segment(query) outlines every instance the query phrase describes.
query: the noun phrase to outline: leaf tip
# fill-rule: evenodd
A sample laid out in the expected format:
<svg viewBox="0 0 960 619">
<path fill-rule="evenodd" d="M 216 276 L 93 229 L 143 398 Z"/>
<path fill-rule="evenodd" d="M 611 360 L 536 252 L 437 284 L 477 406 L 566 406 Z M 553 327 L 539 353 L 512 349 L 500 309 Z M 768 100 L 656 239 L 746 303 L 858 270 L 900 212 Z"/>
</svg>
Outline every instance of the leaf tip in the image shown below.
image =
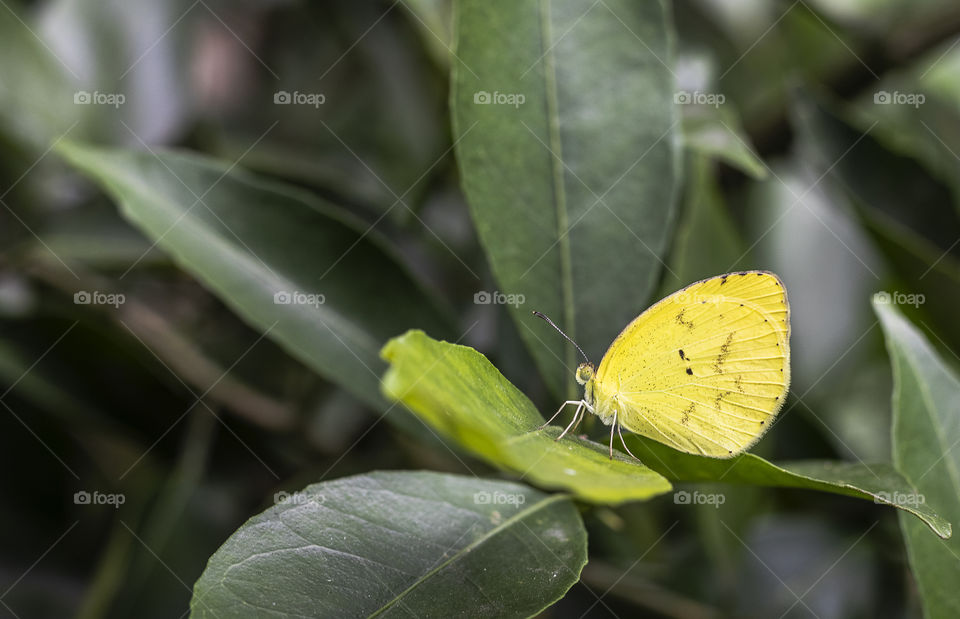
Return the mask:
<svg viewBox="0 0 960 619">
<path fill-rule="evenodd" d="M 426 337 L 425 332 L 419 329 L 411 329 L 401 335 L 393 337 L 381 348 L 380 357 L 388 363 L 393 363 L 396 359 L 403 347 L 407 346 L 410 340 L 417 337 Z"/>
</svg>

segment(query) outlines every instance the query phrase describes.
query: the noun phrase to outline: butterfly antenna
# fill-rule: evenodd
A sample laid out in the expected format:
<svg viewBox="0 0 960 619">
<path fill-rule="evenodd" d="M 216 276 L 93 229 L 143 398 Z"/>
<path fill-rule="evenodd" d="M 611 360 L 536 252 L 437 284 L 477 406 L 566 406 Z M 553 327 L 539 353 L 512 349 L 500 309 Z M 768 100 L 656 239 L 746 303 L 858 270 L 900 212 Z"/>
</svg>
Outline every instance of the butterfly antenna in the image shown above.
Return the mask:
<svg viewBox="0 0 960 619">
<path fill-rule="evenodd" d="M 558 327 L 550 318 L 538 311 L 534 310 L 532 313 L 536 316 L 544 320 L 549 324 L 567 340 L 575 346 L 587 363 L 591 363 L 588 358 L 581 348 Z"/>
</svg>

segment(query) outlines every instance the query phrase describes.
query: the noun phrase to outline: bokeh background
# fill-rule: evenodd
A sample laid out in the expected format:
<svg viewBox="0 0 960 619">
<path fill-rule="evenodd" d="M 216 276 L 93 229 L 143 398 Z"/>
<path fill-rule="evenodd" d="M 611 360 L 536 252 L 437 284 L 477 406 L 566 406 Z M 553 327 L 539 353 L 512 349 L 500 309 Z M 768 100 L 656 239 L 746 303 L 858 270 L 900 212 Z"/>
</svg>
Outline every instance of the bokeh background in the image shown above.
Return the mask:
<svg viewBox="0 0 960 619">
<path fill-rule="evenodd" d="M 322 379 L 239 318 L 122 218 L 113 202 L 65 163 L 55 146 L 65 140 L 149 150 L 180 146 L 300 187 L 342 207 L 389 239 L 409 267 L 450 309 L 468 344 L 481 350 L 546 412 L 556 408 L 503 305 L 478 303 L 477 294 L 497 290 L 459 185 L 448 114 L 450 3 L 446 0 L 296 2 L 292 1 L 1 0 L 0 9 L 0 520 L 0 616 L 23 617 L 178 617 L 187 611 L 191 588 L 211 553 L 246 519 L 274 502 L 275 494 L 324 479 L 377 469 L 467 470 L 447 450 L 427 448 L 418 432 L 385 422 L 340 388 Z M 960 6 L 951 0 L 678 0 L 672 4 L 677 33 L 676 92 L 685 134 L 681 215 L 660 288 L 665 293 L 704 276 L 759 266 L 775 271 L 786 281 L 794 315 L 793 393 L 781 421 L 755 451 L 776 459 L 823 457 L 865 462 L 889 460 L 891 371 L 870 299 L 878 291 L 910 316 L 950 363 L 958 363 L 960 279 Z M 584 583 L 610 592 L 602 606 L 579 584 L 547 616 L 747 616 L 892 617 L 920 615 L 894 511 L 856 500 L 802 491 L 723 487 L 724 505 L 677 506 L 669 496 L 647 503 L 585 511 L 592 549 Z M 94 290 L 123 295 L 123 303 L 89 305 L 74 295 Z M 77 492 L 109 494 L 114 504 L 84 504 Z M 284 92 L 314 97 L 286 105 Z"/>
</svg>

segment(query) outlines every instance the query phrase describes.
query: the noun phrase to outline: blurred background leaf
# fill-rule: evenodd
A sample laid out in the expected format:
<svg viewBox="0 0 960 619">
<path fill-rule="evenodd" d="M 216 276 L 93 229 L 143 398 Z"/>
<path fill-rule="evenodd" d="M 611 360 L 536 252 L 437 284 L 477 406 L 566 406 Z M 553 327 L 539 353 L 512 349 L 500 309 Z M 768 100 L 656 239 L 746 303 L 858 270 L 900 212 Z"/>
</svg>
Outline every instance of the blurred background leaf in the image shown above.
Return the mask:
<svg viewBox="0 0 960 619">
<path fill-rule="evenodd" d="M 128 218 L 249 321 L 319 373 L 338 383 L 375 408 L 386 409 L 377 391 L 382 367 L 378 357 L 380 341 L 415 325 L 439 333 L 450 332 L 441 313 L 380 242 L 357 222 L 331 205 L 280 185 L 271 185 L 237 171 L 225 163 L 182 155 L 101 150 L 65 143 L 58 148 L 76 166 L 102 184 L 117 200 Z M 362 280 L 354 276 L 359 272 L 367 273 Z"/>
</svg>

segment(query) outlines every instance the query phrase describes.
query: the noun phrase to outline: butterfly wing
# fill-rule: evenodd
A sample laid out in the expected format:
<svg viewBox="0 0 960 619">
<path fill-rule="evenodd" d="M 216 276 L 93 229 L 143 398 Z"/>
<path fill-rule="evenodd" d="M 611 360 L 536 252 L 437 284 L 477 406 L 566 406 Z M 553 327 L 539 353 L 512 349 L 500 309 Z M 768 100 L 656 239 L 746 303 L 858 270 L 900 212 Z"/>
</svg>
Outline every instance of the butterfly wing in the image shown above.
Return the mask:
<svg viewBox="0 0 960 619">
<path fill-rule="evenodd" d="M 789 385 L 789 308 L 785 288 L 775 274 L 759 270 L 723 275 L 695 283 L 656 303 L 631 322 L 613 343 L 602 360 L 595 377 L 595 403 L 598 410 L 618 411 L 618 422 L 628 430 L 665 443 L 681 451 L 727 459 L 753 445 L 768 428 L 783 404 Z"/>
</svg>

